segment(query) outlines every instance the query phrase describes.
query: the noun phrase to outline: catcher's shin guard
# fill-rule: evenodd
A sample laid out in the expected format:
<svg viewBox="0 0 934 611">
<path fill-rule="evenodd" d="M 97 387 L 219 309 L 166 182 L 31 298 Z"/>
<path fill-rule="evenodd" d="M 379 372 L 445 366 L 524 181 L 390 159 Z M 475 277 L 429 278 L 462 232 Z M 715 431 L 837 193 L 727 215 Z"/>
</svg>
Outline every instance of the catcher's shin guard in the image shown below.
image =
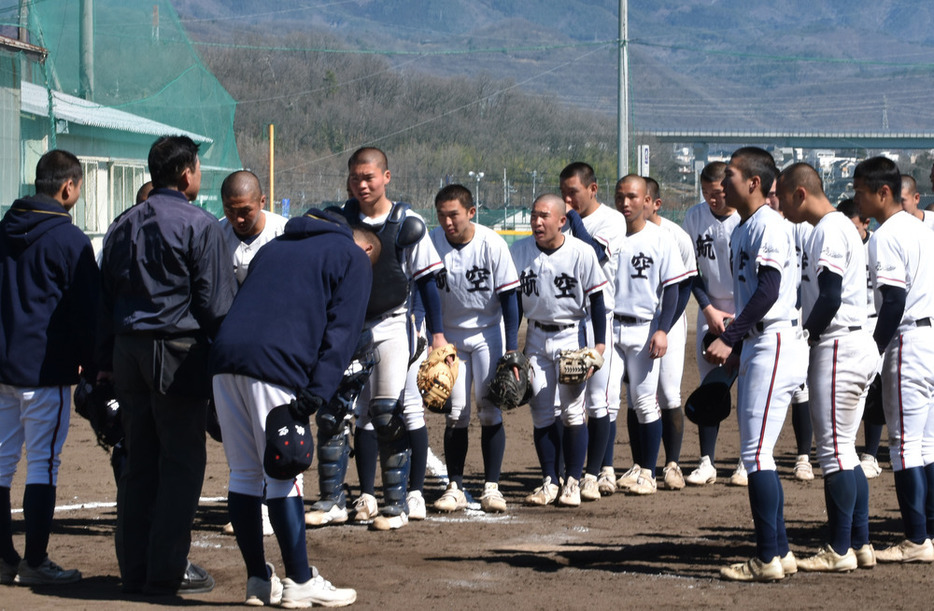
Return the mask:
<svg viewBox="0 0 934 611">
<path fill-rule="evenodd" d="M 405 441 L 398 441 L 392 444 L 385 445 L 380 448 L 380 459 L 382 475 L 384 503 L 382 514 L 389 516 L 396 516 L 408 512 L 406 497 L 411 461 L 411 449 L 403 447 Z"/>
<path fill-rule="evenodd" d="M 404 420 L 401 415 L 402 407 L 399 401 L 395 399 L 373 399 L 369 406 L 371 421 L 376 430 L 377 436 L 381 447 L 385 444 L 395 442 L 407 436 Z"/>
<path fill-rule="evenodd" d="M 346 432 L 342 429 L 338 434 L 331 436 L 322 435 L 319 428 L 317 451 L 320 499 L 311 506 L 315 510 L 328 511 L 335 505 L 341 508 L 346 508 L 346 494 L 344 485 L 349 459 L 350 450 Z"/>
</svg>

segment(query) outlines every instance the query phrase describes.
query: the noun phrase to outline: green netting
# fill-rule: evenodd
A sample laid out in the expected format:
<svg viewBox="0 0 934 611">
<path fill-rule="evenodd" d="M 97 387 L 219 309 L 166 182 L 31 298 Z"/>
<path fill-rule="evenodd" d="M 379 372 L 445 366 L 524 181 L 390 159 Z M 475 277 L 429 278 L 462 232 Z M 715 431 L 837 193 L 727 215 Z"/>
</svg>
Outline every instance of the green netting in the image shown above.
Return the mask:
<svg viewBox="0 0 934 611">
<path fill-rule="evenodd" d="M 77 0 L 35 0 L 29 3 L 28 26 L 31 42 L 50 51 L 44 69 L 37 70 L 33 80 L 37 84 L 210 138 L 212 142 L 201 145 L 201 157 L 204 174 L 202 204 L 216 214 L 221 212 L 218 194 L 220 182 L 227 173 L 241 167 L 234 134 L 235 102 L 198 57 L 169 0 L 93 0 L 93 88 L 91 96 L 86 95 L 82 83 L 79 61 L 81 46 L 81 2 Z M 50 140 L 55 143 L 54 127 L 50 127 Z"/>
</svg>

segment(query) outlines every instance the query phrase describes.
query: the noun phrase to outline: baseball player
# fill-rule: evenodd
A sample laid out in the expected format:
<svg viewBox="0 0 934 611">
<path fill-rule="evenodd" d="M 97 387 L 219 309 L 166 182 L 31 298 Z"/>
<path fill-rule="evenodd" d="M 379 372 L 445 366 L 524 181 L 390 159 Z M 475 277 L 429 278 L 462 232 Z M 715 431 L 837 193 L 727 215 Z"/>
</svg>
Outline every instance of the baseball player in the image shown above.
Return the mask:
<svg viewBox="0 0 934 611">
<path fill-rule="evenodd" d="M 675 321 L 668 333 L 668 349 L 659 362 L 658 400 L 661 411 L 662 429 L 662 441 L 666 454 L 663 480 L 666 488 L 673 490 L 684 489 L 685 483 L 679 463 L 683 437 L 684 417 L 681 401 L 681 386 L 687 337 L 687 323 L 684 311 L 691 294 L 692 282 L 683 282 L 678 283 L 679 293 Z M 646 177 L 650 205 L 646 210 L 646 219 L 665 230 L 675 242 L 685 268 L 693 277 L 697 272 L 696 256 L 691 238 L 680 226 L 659 214 L 662 203 L 659 185 L 656 180 Z"/>
<path fill-rule="evenodd" d="M 797 561 L 798 568 L 809 571 L 842 572 L 875 565 L 875 555 L 869 540 L 869 489 L 856 452 L 855 440 L 865 402 L 864 393 L 875 373 L 878 360 L 871 334 L 866 327 L 865 276 L 866 254 L 857 230 L 843 214 L 838 213 L 824 194 L 820 177 L 810 165 L 799 163 L 787 167 L 778 178 L 777 193 L 784 217 L 795 224 L 809 223 L 813 228 L 804 252 L 801 288 L 802 314 L 810 348 L 808 374 L 811 417 L 817 443 L 817 457 L 823 474 L 830 538 L 816 555 Z"/>
<path fill-rule="evenodd" d="M 792 472 L 795 479 L 802 481 L 812 481 L 814 476 L 809 456 L 813 438 L 813 429 L 810 416 L 808 387 L 805 382 L 792 396 L 792 424 L 796 442 L 797 452 L 796 461 Z M 804 270 L 808 265 L 806 245 L 809 240 L 813 227 L 809 222 L 793 223 L 786 219 L 792 233 L 795 245 L 798 264 L 799 290 L 801 281 L 805 273 Z M 776 192 L 777 181 L 774 181 L 767 197 L 767 203 L 774 210 L 782 214 Z"/>
<path fill-rule="evenodd" d="M 82 578 L 78 569 L 63 569 L 48 557 L 47 549 L 53 520 L 60 455 L 68 431 L 71 402 L 70 386 L 78 381 L 79 368 L 91 368 L 100 280 L 91 242 L 73 223 L 69 212 L 80 198 L 83 175 L 79 160 L 69 152 L 54 149 L 44 154 L 36 165 L 36 194 L 16 200 L 0 221 L 0 357 L 0 583 L 36 586 L 74 583 Z M 23 511 L 25 546 L 23 558 L 15 549 L 12 536 L 11 507 L 11 487 L 24 444 L 26 449 L 26 469 Z"/>
<path fill-rule="evenodd" d="M 603 293 L 607 319 L 606 328 L 611 329 L 616 277 L 615 268 L 617 259 L 613 257 L 626 233 L 625 219 L 615 210 L 597 200 L 598 186 L 593 167 L 583 162 L 574 162 L 565 167 L 560 174 L 560 187 L 562 196 L 568 208 L 568 228 L 576 238 L 592 244 L 607 281 Z M 613 466 L 613 448 L 616 437 L 616 425 L 620 402 L 620 386 L 610 381 L 619 379 L 618 362 L 612 350 L 605 354 L 604 366 L 588 379 L 585 399 L 588 433 L 588 448 L 585 472 L 579 488 L 583 501 L 596 501 L 603 495 L 613 494 L 616 489 L 616 478 Z M 592 317 L 589 311 L 586 321 L 587 344 L 591 346 L 594 342 Z"/>
<path fill-rule="evenodd" d="M 868 265 L 868 243 L 872 233 L 869 229 L 870 218 L 861 216 L 855 202 L 851 197 L 840 202 L 836 209 L 850 220 L 859 233 L 866 253 L 866 259 L 867 299 L 866 303 L 867 311 L 866 327 L 871 335 L 874 331 L 877 317 L 874 294 L 870 271 Z M 881 475 L 882 471 L 877 459 L 880 444 L 884 425 L 880 423 L 876 423 L 864 417 L 863 427 L 864 437 L 864 447 L 863 452 L 860 456 L 861 467 L 867 479 L 873 479 Z"/>
<path fill-rule="evenodd" d="M 680 314 L 677 310 L 680 282 L 690 282 L 696 271 L 685 269 L 675 243 L 663 229 L 646 220 L 646 208 L 652 205 L 645 178 L 630 174 L 620 179 L 616 185 L 615 204 L 627 223 L 627 237 L 616 254 L 616 297 L 614 304 L 613 343 L 615 355 L 621 362 L 620 375 L 628 375 L 627 394 L 629 435 L 634 466 L 617 481 L 617 487 L 633 495 L 647 495 L 657 492 L 655 472 L 662 436 L 661 414 L 657 399 L 659 368 L 658 360 L 665 356 L 669 344 L 668 333 Z"/>
<path fill-rule="evenodd" d="M 302 474 L 290 480 L 273 479 L 264 473 L 267 416 L 276 406 L 291 404 L 290 411 L 305 418 L 322 409 L 333 397 L 361 333 L 370 285 L 371 263 L 379 257 L 380 243 L 374 233 L 358 227 L 352 232 L 342 217 L 310 213 L 289 222 L 282 238 L 269 243 L 253 260 L 253 269 L 238 293 L 212 347 L 211 364 L 214 394 L 230 474 L 228 506 L 237 542 L 247 567 L 247 605 L 308 606 L 308 602 L 329 606 L 343 606 L 354 602 L 357 594 L 351 589 L 335 588 L 308 563 L 305 535 Z M 260 506 L 265 493 L 269 514 L 282 554 L 286 576 L 280 581 L 265 560 Z M 299 301 L 303 304 L 298 316 L 290 316 L 287 325 L 267 313 L 283 312 Z M 294 262 L 303 261 L 303 274 L 292 273 Z"/>
<path fill-rule="evenodd" d="M 382 246 L 382 253 L 374 269 L 372 288 L 366 314 L 366 327 L 372 330 L 379 360 L 357 401 L 355 412 L 357 419 L 354 444 L 361 494 L 355 503 L 355 521 L 370 522 L 374 530 L 398 529 L 408 523 L 406 498 L 411 454 L 400 401 L 405 384 L 410 354 L 406 315 L 409 309 L 410 286 L 414 283 L 423 301 L 432 349 L 446 345 L 441 314 L 440 299 L 433 275 L 442 269 L 442 263 L 427 234 L 424 222 L 407 204 L 393 202 L 385 195 L 391 176 L 385 153 L 376 148 L 366 147 L 357 150 L 348 161 L 348 187 L 353 197 L 340 209 L 351 225 L 366 224 L 377 230 Z M 377 454 L 382 473 L 384 507 L 379 513 L 374 493 Z M 346 520 L 346 509 L 338 506 L 331 510 L 338 520 Z"/>
<path fill-rule="evenodd" d="M 546 193 L 535 200 L 531 213 L 532 236 L 515 242 L 510 250 L 520 279 L 520 309 L 529 320 L 525 349 L 532 368 L 532 397 L 530 401 L 534 431 L 534 442 L 542 471 L 543 483 L 525 499 L 528 505 L 547 505 L 556 501 L 561 506 L 577 507 L 581 501 L 579 484 L 587 449 L 587 429 L 584 423 L 584 398 L 586 383 L 574 385 L 557 384 L 559 355 L 561 349 L 579 349 L 585 341 L 583 326 L 589 302 L 596 341 L 593 349 L 604 354 L 606 333 L 603 291 L 607 281 L 600 269 L 594 249 L 574 237 L 560 231 L 566 222 L 566 204 L 556 195 Z M 564 485 L 559 494 L 557 466 L 562 454 L 565 466 Z"/>
<path fill-rule="evenodd" d="M 727 204 L 737 209 L 742 221 L 732 236 L 732 266 L 737 317 L 706 350 L 705 359 L 716 365 L 724 365 L 738 342 L 743 341 L 739 364 L 737 414 L 740 432 L 741 455 L 748 473 L 749 495 L 756 537 L 756 554 L 751 560 L 721 568 L 721 578 L 739 581 L 774 581 L 796 571 L 795 558 L 788 548 L 783 515 L 783 493 L 772 454 L 794 390 L 804 382 L 807 374 L 807 346 L 796 322 L 797 264 L 793 239 L 787 223 L 765 201 L 777 171 L 773 159 L 768 152 L 756 147 L 743 147 L 732 154 L 723 183 Z"/>
<path fill-rule="evenodd" d="M 253 172 L 246 170 L 239 170 L 228 175 L 222 183 L 221 195 L 225 217 L 220 221 L 227 244 L 232 253 L 233 267 L 238 286 L 242 285 L 248 272 L 250 261 L 262 246 L 283 233 L 287 219 L 279 215 L 266 211 L 266 197 L 262 192 L 259 180 Z M 272 535 L 273 531 L 268 515 L 268 508 L 264 503 L 263 510 L 264 535 Z M 222 529 L 227 534 L 233 534 L 233 525 L 229 523 Z"/>
<path fill-rule="evenodd" d="M 934 516 L 934 504 L 929 501 L 934 474 L 934 399 L 932 392 L 934 373 L 930 365 L 934 356 L 934 331 L 930 325 L 934 314 L 934 303 L 928 291 L 934 284 L 934 274 L 930 262 L 934 256 L 929 230 L 903 209 L 900 199 L 901 178 L 894 162 L 883 157 L 873 157 L 858 164 L 854 172 L 855 199 L 862 215 L 876 219 L 880 224 L 869 242 L 869 261 L 878 310 L 878 318 L 873 336 L 879 352 L 883 354 L 882 375 L 883 408 L 889 433 L 889 455 L 895 475 L 896 493 L 904 524 L 905 540 L 899 544 L 875 553 L 879 562 L 934 562 L 934 550 L 930 538 Z"/>
<path fill-rule="evenodd" d="M 703 338 L 709 333 L 720 335 L 735 314 L 730 253 L 731 235 L 740 222 L 740 216 L 725 201 L 722 183 L 726 167 L 726 163 L 715 161 L 706 165 L 701 172 L 700 179 L 704 201 L 692 206 L 686 213 L 683 226 L 694 244 L 698 272 L 691 289 L 698 304 L 696 326 L 696 360 L 701 381 L 715 366 L 703 359 Z M 713 484 L 717 478 L 715 454 L 719 425 L 697 425 L 701 458 L 699 465 L 685 479 L 687 484 L 696 486 Z M 729 480 L 732 485 L 746 486 L 747 474 L 740 458 L 737 467 Z"/>
<path fill-rule="evenodd" d="M 484 465 L 484 487 L 480 502 L 484 512 L 501 512 L 506 510 L 505 500 L 498 487 L 505 446 L 505 435 L 501 410 L 486 397 L 490 378 L 495 374 L 497 362 L 504 352 L 517 350 L 519 318 L 516 295 L 519 279 L 505 241 L 493 231 L 472 221 L 476 213 L 470 190 L 454 183 L 445 187 L 436 195 L 435 204 L 439 225 L 429 235 L 444 264 L 444 269 L 435 276 L 440 295 L 446 337 L 455 345 L 461 364 L 451 398 L 451 411 L 446 417 L 444 448 L 449 484 L 445 492 L 434 504 L 436 511 L 449 512 L 466 508 L 467 502 L 463 489 L 463 473 L 467 452 L 472 396 L 476 396 L 477 410 L 481 426 L 481 448 Z"/>
<path fill-rule="evenodd" d="M 221 193 L 225 218 L 220 221 L 224 231 L 225 239 L 233 255 L 234 272 L 237 279 L 238 285 L 242 285 L 248 271 L 250 262 L 257 251 L 265 244 L 283 233 L 287 219 L 281 216 L 265 210 L 267 200 L 262 191 L 259 180 L 253 172 L 246 170 L 241 170 L 232 173 L 226 177 L 222 184 Z"/>
<path fill-rule="evenodd" d="M 919 219 L 929 228 L 934 229 L 934 212 L 927 210 L 923 210 L 919 209 L 921 196 L 917 189 L 917 184 L 914 178 L 909 175 L 903 174 L 901 177 L 901 202 L 905 211 Z"/>
</svg>

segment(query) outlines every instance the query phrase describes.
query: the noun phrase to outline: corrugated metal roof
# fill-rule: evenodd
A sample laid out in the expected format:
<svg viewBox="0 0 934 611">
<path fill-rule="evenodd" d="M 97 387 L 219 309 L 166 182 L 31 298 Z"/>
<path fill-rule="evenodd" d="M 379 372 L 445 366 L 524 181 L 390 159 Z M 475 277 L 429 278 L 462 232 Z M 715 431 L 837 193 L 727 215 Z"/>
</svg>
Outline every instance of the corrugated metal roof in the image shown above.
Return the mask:
<svg viewBox="0 0 934 611">
<path fill-rule="evenodd" d="M 55 118 L 78 124 L 133 133 L 158 136 L 169 135 L 186 135 L 196 142 L 213 143 L 213 138 L 187 131 L 123 111 L 104 106 L 73 96 L 59 92 L 52 91 Z M 21 85 L 21 108 L 24 113 L 48 117 L 48 90 L 41 86 L 23 81 Z"/>
</svg>

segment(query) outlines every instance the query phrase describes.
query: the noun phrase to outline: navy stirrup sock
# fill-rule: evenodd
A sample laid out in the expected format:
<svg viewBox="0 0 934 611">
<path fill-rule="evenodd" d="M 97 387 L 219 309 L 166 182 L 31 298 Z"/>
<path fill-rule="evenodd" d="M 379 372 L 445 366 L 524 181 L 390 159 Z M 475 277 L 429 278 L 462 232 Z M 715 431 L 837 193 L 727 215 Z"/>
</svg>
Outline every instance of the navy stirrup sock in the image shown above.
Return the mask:
<svg viewBox="0 0 934 611">
<path fill-rule="evenodd" d="M 602 467 L 610 432 L 610 426 L 609 415 L 598 418 L 590 418 L 587 425 L 588 438 L 586 472 L 593 475 L 598 475 Z"/>
<path fill-rule="evenodd" d="M 502 465 L 505 453 L 506 433 L 502 423 L 481 427 L 481 452 L 483 457 L 485 482 L 489 482 L 498 483 L 500 478 Z"/>
<path fill-rule="evenodd" d="M 282 553 L 286 576 L 299 584 L 304 583 L 311 579 L 311 571 L 308 563 L 305 532 L 304 506 L 302 497 L 291 497 L 271 499 L 267 501 L 270 520 L 273 526 L 278 543 Z"/>
<path fill-rule="evenodd" d="M 268 574 L 265 564 L 265 553 L 263 543 L 262 512 L 262 498 L 233 492 L 228 492 L 228 511 L 238 546 L 245 561 L 248 577 L 268 578 Z"/>
<path fill-rule="evenodd" d="M 378 458 L 378 443 L 376 432 L 357 428 L 354 437 L 354 446 L 355 462 L 357 469 L 361 492 L 374 495 L 375 491 L 375 481 Z"/>
</svg>

